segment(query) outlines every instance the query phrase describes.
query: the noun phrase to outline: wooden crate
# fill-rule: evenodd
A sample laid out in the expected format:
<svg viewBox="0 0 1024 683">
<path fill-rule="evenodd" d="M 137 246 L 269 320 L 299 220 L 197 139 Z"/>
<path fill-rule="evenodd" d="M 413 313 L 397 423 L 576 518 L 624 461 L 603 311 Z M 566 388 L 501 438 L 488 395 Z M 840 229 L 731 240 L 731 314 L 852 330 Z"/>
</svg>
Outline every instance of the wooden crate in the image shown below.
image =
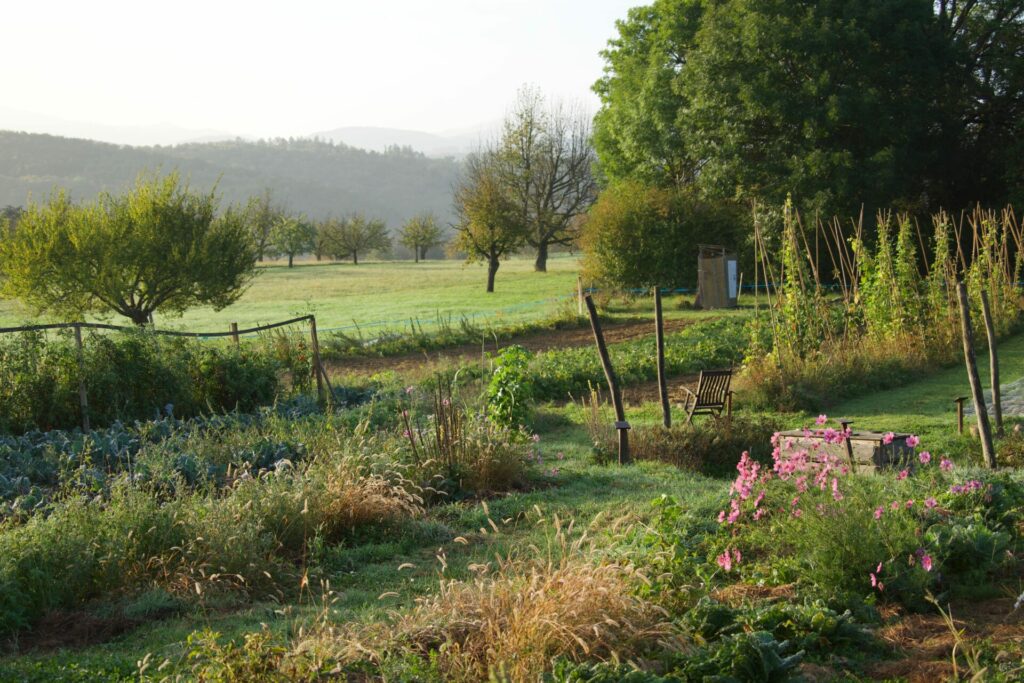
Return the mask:
<svg viewBox="0 0 1024 683">
<path fill-rule="evenodd" d="M 852 471 L 863 474 L 874 474 L 886 468 L 897 468 L 912 467 L 914 462 L 914 448 L 907 444 L 907 439 L 911 434 L 896 433 L 891 443 L 883 444 L 885 433 L 860 430 L 853 430 L 848 443 L 826 443 L 823 437 L 812 435 L 807 437 L 804 430 L 790 430 L 780 433 L 782 440 L 780 444 L 784 449 L 787 439 L 792 439 L 793 443 L 792 449 L 805 449 L 812 453 L 826 453 L 833 457 L 838 457 L 847 462 L 852 455 Z M 812 448 L 815 444 L 819 444 L 817 449 Z"/>
</svg>

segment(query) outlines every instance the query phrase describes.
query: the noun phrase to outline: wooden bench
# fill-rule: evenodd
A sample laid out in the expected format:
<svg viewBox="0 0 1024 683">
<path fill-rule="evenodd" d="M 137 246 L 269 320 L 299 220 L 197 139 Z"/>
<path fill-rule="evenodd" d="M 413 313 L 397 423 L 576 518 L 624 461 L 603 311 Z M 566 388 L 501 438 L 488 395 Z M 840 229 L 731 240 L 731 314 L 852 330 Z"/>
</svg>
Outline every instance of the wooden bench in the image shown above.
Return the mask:
<svg viewBox="0 0 1024 683">
<path fill-rule="evenodd" d="M 687 395 L 683 408 L 687 415 L 687 423 L 691 423 L 693 416 L 703 414 L 720 416 L 724 409 L 731 418 L 732 406 L 732 392 L 730 388 L 732 373 L 732 368 L 725 370 L 700 371 L 696 394 L 684 385 L 683 389 Z"/>
</svg>

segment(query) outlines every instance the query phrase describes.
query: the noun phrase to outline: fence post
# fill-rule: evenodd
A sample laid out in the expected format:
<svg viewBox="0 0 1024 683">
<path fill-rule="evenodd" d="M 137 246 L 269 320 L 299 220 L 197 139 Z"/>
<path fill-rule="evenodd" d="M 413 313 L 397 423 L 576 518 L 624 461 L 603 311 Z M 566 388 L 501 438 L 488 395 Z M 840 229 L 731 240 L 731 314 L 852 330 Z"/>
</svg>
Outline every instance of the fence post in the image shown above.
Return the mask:
<svg viewBox="0 0 1024 683">
<path fill-rule="evenodd" d="M 987 294 L 983 289 L 980 293 L 983 318 L 987 336 L 990 361 L 990 366 L 992 394 L 993 420 L 996 434 L 1002 436 L 1004 432 L 1002 416 L 1000 383 L 999 376 L 999 366 L 997 348 L 997 340 Z"/>
<path fill-rule="evenodd" d="M 965 359 L 969 381 L 979 429 L 984 459 L 989 468 L 996 469 L 996 461 L 992 443 L 992 435 L 975 357 L 973 335 L 970 316 L 970 304 L 965 283 L 959 281 L 957 289 L 961 320 L 962 336 Z"/>
<path fill-rule="evenodd" d="M 237 322 L 231 322 L 230 325 L 231 336 L 236 348 L 240 346 L 240 340 L 238 332 L 238 326 Z"/>
<path fill-rule="evenodd" d="M 618 433 L 618 449 L 619 465 L 631 463 L 628 440 L 628 432 L 630 426 L 625 417 L 620 387 L 612 366 L 601 328 L 596 309 L 591 296 L 587 294 L 585 301 L 588 311 L 593 332 L 605 375 L 610 391 L 616 415 L 616 422 L 615 427 Z"/>
<path fill-rule="evenodd" d="M 316 378 L 318 398 L 321 403 L 325 400 L 323 381 L 323 372 L 320 357 L 315 315 L 310 315 L 309 319 L 310 323 L 312 353 L 313 355 L 313 373 Z"/>
<path fill-rule="evenodd" d="M 76 323 L 73 327 L 75 336 L 79 376 L 79 397 L 82 426 L 84 432 L 90 431 L 90 423 L 88 411 L 88 402 L 85 381 L 85 374 L 83 345 L 81 329 L 81 325 Z"/>
<path fill-rule="evenodd" d="M 660 288 L 655 286 L 654 293 L 656 331 L 657 361 L 657 368 L 659 392 L 663 415 L 663 423 L 666 428 L 671 428 L 671 416 L 665 372 L 665 346 L 662 301 Z"/>
<path fill-rule="evenodd" d="M 583 313 L 584 303 L 584 295 L 582 277 L 578 275 L 577 280 L 577 291 L 578 315 L 582 317 Z"/>
</svg>

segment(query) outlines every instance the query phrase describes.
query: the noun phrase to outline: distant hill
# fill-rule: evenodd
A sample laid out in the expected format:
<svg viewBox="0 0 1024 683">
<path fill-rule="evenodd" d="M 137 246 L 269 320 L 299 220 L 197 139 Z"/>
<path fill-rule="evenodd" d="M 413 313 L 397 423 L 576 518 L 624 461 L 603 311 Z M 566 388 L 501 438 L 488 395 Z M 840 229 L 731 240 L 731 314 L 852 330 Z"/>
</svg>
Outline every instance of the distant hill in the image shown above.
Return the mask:
<svg viewBox="0 0 1024 683">
<path fill-rule="evenodd" d="M 196 187 L 207 188 L 217 181 L 224 203 L 241 202 L 269 186 L 277 200 L 314 218 L 358 212 L 385 219 L 392 228 L 418 212 L 433 211 L 444 222 L 451 220 L 451 188 L 457 177 L 460 162 L 449 158 L 431 158 L 403 147 L 377 153 L 323 140 L 297 139 L 262 141 L 237 140 L 148 147 L 134 147 L 47 135 L 0 131 L 0 205 L 24 205 L 29 194 L 39 202 L 57 187 L 68 188 L 75 199 L 90 199 L 103 190 L 119 190 L 131 183 L 140 171 L 159 169 L 165 172 L 177 169 Z"/>
<path fill-rule="evenodd" d="M 487 125 L 473 128 L 437 134 L 420 131 L 390 128 L 372 127 L 345 127 L 314 133 L 312 137 L 364 149 L 376 151 L 384 151 L 393 146 L 409 147 L 428 156 L 439 157 L 447 156 L 462 157 L 472 151 L 489 131 Z"/>
</svg>

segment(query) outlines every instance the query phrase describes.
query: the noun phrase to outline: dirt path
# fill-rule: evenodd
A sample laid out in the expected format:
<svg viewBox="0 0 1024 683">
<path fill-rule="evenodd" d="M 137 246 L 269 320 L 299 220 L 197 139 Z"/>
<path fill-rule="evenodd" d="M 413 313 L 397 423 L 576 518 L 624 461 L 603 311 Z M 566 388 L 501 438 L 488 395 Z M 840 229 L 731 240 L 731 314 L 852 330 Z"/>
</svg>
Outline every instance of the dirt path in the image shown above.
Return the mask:
<svg viewBox="0 0 1024 683">
<path fill-rule="evenodd" d="M 369 375 L 389 370 L 404 375 L 413 375 L 444 364 L 479 362 L 481 358 L 481 346 L 476 344 L 425 352 L 386 357 L 364 357 L 325 362 L 327 369 L 333 374 L 346 374 Z M 594 344 L 589 326 L 573 329 L 547 331 L 504 340 L 496 344 L 491 339 L 485 349 L 488 353 L 515 343 L 535 352 L 540 352 L 555 348 L 575 348 Z M 653 322 L 633 322 L 606 326 L 603 330 L 607 343 L 611 344 L 654 335 Z M 670 320 L 665 323 L 666 333 L 679 330 L 695 322 L 684 320 Z"/>
</svg>

